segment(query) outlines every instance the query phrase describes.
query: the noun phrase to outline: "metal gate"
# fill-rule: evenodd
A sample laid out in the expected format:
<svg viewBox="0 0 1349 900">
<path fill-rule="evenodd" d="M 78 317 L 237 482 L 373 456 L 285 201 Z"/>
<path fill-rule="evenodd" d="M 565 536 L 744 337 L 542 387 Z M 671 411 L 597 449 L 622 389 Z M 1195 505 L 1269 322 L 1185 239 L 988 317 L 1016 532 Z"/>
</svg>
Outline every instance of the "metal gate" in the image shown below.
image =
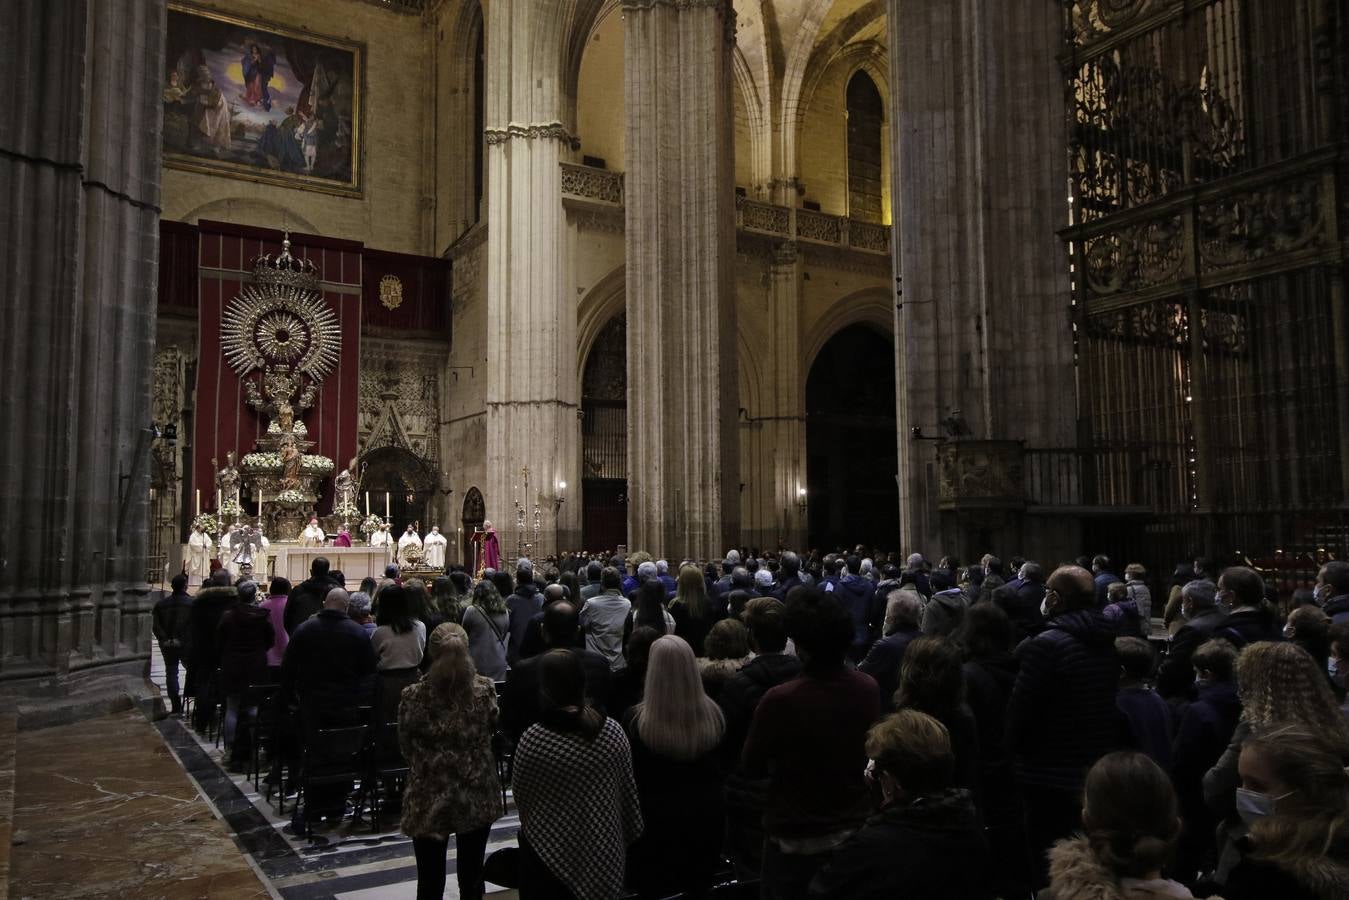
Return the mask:
<svg viewBox="0 0 1349 900">
<path fill-rule="evenodd" d="M 609 322 L 597 337 L 586 362 L 582 383 L 582 535 L 583 549 L 589 552 L 610 551 L 627 542 L 627 428 L 626 327 L 625 316 L 621 315 Z"/>
</svg>

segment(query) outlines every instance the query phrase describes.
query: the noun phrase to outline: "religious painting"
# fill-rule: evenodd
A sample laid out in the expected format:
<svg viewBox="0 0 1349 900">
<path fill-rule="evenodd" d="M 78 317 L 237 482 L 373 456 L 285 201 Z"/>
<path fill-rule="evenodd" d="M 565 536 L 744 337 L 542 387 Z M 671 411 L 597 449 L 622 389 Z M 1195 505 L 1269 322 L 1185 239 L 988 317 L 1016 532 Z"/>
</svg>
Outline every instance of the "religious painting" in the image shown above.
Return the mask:
<svg viewBox="0 0 1349 900">
<path fill-rule="evenodd" d="M 163 86 L 163 157 L 170 167 L 343 194 L 360 195 L 361 92 L 364 45 L 238 18 L 173 1 L 169 4 L 166 64 Z"/>
</svg>

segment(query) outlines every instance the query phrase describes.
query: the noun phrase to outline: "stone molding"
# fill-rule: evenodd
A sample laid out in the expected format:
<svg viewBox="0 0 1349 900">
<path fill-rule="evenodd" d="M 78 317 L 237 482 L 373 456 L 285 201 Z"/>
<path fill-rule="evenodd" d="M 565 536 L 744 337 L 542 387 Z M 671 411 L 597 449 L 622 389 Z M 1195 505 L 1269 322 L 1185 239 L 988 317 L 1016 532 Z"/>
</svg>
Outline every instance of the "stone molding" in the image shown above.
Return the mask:
<svg viewBox="0 0 1349 900">
<path fill-rule="evenodd" d="M 576 140 L 560 122 L 525 125 L 511 122 L 505 129 L 489 128 L 484 130 L 485 141 L 489 145 L 503 144 L 512 139 L 534 140 L 539 139 L 555 139 L 569 146 Z"/>
</svg>

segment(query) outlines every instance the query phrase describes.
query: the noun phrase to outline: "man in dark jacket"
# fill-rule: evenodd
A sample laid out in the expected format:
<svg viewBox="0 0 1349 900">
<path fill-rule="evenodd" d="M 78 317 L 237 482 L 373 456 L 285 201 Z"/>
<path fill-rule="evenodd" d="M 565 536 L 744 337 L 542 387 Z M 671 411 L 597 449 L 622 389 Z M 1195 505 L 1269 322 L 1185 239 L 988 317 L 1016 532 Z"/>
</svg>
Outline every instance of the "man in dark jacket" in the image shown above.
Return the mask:
<svg viewBox="0 0 1349 900">
<path fill-rule="evenodd" d="M 237 601 L 237 591 L 230 583 L 230 573 L 222 569 L 213 573 L 208 584 L 199 591 L 191 606 L 191 656 L 188 664 L 189 680 L 196 701 L 193 716 L 193 726 L 199 730 L 204 729 L 212 717 L 218 697 L 216 673 L 220 662 L 218 635 L 218 627 L 223 614 Z"/>
<path fill-rule="evenodd" d="M 782 554 L 780 561 L 780 568 L 775 595 L 779 600 L 785 603 L 789 592 L 794 588 L 800 586 L 808 586 L 813 584 L 813 579 L 807 574 L 801 574 L 801 559 L 796 553 L 788 551 Z"/>
<path fill-rule="evenodd" d="M 1156 685 L 1159 694 L 1168 699 L 1187 699 L 1193 694 L 1195 673 L 1191 663 L 1191 658 L 1200 645 L 1211 638 L 1226 622 L 1227 616 L 1217 605 L 1215 583 L 1205 580 L 1193 580 L 1184 585 L 1181 592 L 1181 614 L 1186 622 L 1172 638 L 1170 648 L 1159 669 Z"/>
<path fill-rule="evenodd" d="M 1331 561 L 1324 565 L 1318 572 L 1314 596 L 1322 604 L 1323 612 L 1332 619 L 1332 625 L 1349 624 L 1349 562 Z"/>
<path fill-rule="evenodd" d="M 1112 563 L 1106 555 L 1098 555 L 1092 558 L 1092 568 L 1094 588 L 1097 608 L 1104 607 L 1107 601 L 1107 590 L 1110 584 L 1124 580 L 1112 572 Z"/>
<path fill-rule="evenodd" d="M 840 578 L 835 589 L 840 601 L 852 616 L 854 627 L 853 641 L 849 656 L 854 662 L 859 661 L 865 656 L 873 637 L 871 627 L 873 619 L 878 618 L 873 608 L 874 583 L 860 574 L 861 560 L 856 556 L 848 556 L 846 562 L 846 571 Z"/>
<path fill-rule="evenodd" d="M 922 631 L 926 636 L 949 636 L 955 633 L 962 623 L 969 602 L 964 593 L 955 585 L 948 571 L 939 569 L 933 572 L 930 577 L 930 585 L 933 592 L 925 610 L 922 622 Z"/>
<path fill-rule="evenodd" d="M 835 597 L 813 588 L 796 591 L 786 608 L 785 625 L 803 665 L 802 675 L 768 690 L 758 704 L 740 759 L 744 775 L 772 779 L 763 820 L 766 835 L 762 875 L 766 896 L 799 897 L 828 857 L 827 850 L 863 824 L 872 804 L 862 776 L 866 731 L 879 715 L 879 698 L 874 679 L 847 666 L 845 660 L 853 638 L 853 619 Z"/>
<path fill-rule="evenodd" d="M 581 658 L 585 675 L 587 700 L 602 713 L 607 710 L 612 681 L 608 661 L 598 653 L 577 646 L 580 634 L 578 609 L 569 601 L 559 600 L 550 604 L 542 610 L 541 634 L 544 646 L 540 654 L 524 658 L 508 671 L 501 706 L 501 728 L 516 743 L 529 727 L 539 721 L 539 665 L 543 653 L 553 649 L 566 649 Z"/>
<path fill-rule="evenodd" d="M 1001 607 L 1011 621 L 1014 631 L 1014 640 L 1018 642 L 1026 637 L 1037 634 L 1043 629 L 1044 621 L 1040 608 L 1045 592 L 1043 568 L 1037 563 L 1029 561 L 1022 564 L 1016 579 L 993 592 L 992 601 Z"/>
<path fill-rule="evenodd" d="M 581 604 L 602 592 L 601 576 L 603 568 L 602 562 L 592 559 L 585 567 L 586 583 L 580 587 L 578 604 Z"/>
<path fill-rule="evenodd" d="M 520 650 L 528 623 L 543 607 L 543 598 L 540 590 L 534 579 L 533 563 L 528 559 L 522 558 L 517 561 L 515 591 L 507 597 L 506 602 L 509 613 L 509 642 L 507 648 L 507 663 L 513 667 L 520 660 Z"/>
<path fill-rule="evenodd" d="M 365 688 L 364 681 L 375 671 L 375 655 L 364 629 L 348 617 L 349 594 L 341 588 L 330 588 L 321 610 L 312 618 L 302 622 L 291 636 L 282 664 L 282 698 L 297 697 L 308 728 L 328 728 L 355 724 L 358 702 Z"/>
<path fill-rule="evenodd" d="M 317 557 L 311 563 L 311 577 L 292 589 L 286 604 L 283 619 L 286 632 L 293 636 L 298 626 L 320 611 L 323 607 L 327 596 L 333 587 L 342 587 L 342 585 L 334 585 L 330 577 L 330 562 L 324 557 Z"/>
<path fill-rule="evenodd" d="M 893 696 L 898 686 L 899 674 L 906 649 L 911 642 L 923 634 L 919 626 L 923 611 L 922 600 L 915 590 L 894 590 L 888 597 L 885 618 L 887 636 L 873 644 L 865 658 L 859 666 L 859 670 L 873 677 L 877 682 L 883 710 L 892 710 L 894 705 Z"/>
<path fill-rule="evenodd" d="M 757 655 L 727 682 L 718 698 L 726 721 L 726 727 L 723 745 L 729 765 L 733 765 L 738 759 L 759 701 L 768 690 L 797 676 L 801 670 L 801 660 L 784 652 L 787 638 L 784 622 L 785 606 L 774 598 L 761 597 L 748 602 L 743 617 L 749 631 L 751 647 Z"/>
<path fill-rule="evenodd" d="M 1049 576 L 1044 603 L 1047 615 L 1046 629 L 1018 646 L 1019 671 L 1009 702 L 1007 736 L 1019 782 L 1026 795 L 1026 837 L 1036 866 L 1037 888 L 1048 884 L 1046 853 L 1051 845 L 1080 827 L 1081 795 L 1086 771 L 1097 759 L 1114 749 L 1118 723 L 1115 701 L 1119 670 L 1114 647 L 1115 631 L 1096 606 L 1092 574 L 1077 566 L 1063 566 Z"/>
<path fill-rule="evenodd" d="M 166 686 L 171 704 L 171 714 L 176 717 L 182 714 L 182 704 L 178 674 L 179 666 L 189 652 L 191 640 L 191 607 L 192 599 L 186 592 L 188 576 L 180 573 L 171 580 L 172 592 L 158 601 L 153 608 L 152 617 L 153 634 L 158 642 L 165 667 Z"/>
<path fill-rule="evenodd" d="M 904 710 L 874 725 L 867 735 L 866 752 L 875 764 L 870 777 L 878 784 L 882 800 L 880 811 L 834 851 L 827 865 L 813 878 L 809 897 L 845 900 L 886 900 L 899 897 L 931 898 L 944 897 L 980 900 L 993 897 L 989 879 L 990 861 L 989 847 L 969 792 L 954 788 L 955 759 L 947 730 L 931 716 L 912 710 Z"/>
<path fill-rule="evenodd" d="M 1278 641 L 1284 638 L 1274 610 L 1266 601 L 1265 581 L 1258 573 L 1248 567 L 1239 566 L 1226 569 L 1219 578 L 1217 586 L 1218 599 L 1230 604 L 1231 611 L 1220 628 L 1215 630 L 1214 636 L 1226 638 L 1239 650 L 1248 644 L 1260 641 Z"/>
</svg>

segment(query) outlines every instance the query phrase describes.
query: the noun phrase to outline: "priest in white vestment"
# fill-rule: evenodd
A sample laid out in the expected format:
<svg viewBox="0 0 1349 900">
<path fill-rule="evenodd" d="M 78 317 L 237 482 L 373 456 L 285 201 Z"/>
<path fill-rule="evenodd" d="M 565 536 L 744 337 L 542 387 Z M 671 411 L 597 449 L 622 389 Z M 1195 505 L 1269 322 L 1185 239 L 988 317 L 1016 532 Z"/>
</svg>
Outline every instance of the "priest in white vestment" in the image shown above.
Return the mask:
<svg viewBox="0 0 1349 900">
<path fill-rule="evenodd" d="M 238 525 L 231 525 L 219 541 L 219 558 L 224 568 L 230 573 L 232 580 L 238 580 L 240 573 L 239 568 L 234 561 L 233 537 L 237 529 Z"/>
<path fill-rule="evenodd" d="M 424 565 L 429 568 L 443 569 L 445 565 L 445 560 L 447 540 L 440 532 L 438 526 L 433 526 L 430 532 L 423 541 L 424 553 Z"/>
<path fill-rule="evenodd" d="M 398 562 L 400 566 L 407 566 L 412 564 L 412 560 L 407 557 L 407 549 L 415 545 L 418 549 L 422 547 L 422 542 L 413 525 L 409 524 L 404 534 L 400 538 L 398 542 Z"/>
<path fill-rule="evenodd" d="M 214 543 L 209 534 L 198 528 L 194 528 L 188 542 L 187 567 L 187 573 L 189 577 L 189 585 L 200 585 L 210 573 L 210 563 Z"/>
<path fill-rule="evenodd" d="M 378 548 L 389 548 L 392 542 L 388 524 L 386 523 L 371 533 L 369 539 L 370 546 Z"/>
<path fill-rule="evenodd" d="M 262 533 L 259 525 L 259 547 L 254 556 L 253 572 L 255 581 L 259 584 L 259 592 L 265 595 L 270 578 L 269 563 L 269 554 L 270 542 L 266 536 Z"/>
<path fill-rule="evenodd" d="M 300 543 L 302 547 L 322 547 L 326 542 L 326 534 L 323 528 L 319 524 L 317 517 L 311 517 L 309 524 L 305 527 L 300 536 Z"/>
</svg>

